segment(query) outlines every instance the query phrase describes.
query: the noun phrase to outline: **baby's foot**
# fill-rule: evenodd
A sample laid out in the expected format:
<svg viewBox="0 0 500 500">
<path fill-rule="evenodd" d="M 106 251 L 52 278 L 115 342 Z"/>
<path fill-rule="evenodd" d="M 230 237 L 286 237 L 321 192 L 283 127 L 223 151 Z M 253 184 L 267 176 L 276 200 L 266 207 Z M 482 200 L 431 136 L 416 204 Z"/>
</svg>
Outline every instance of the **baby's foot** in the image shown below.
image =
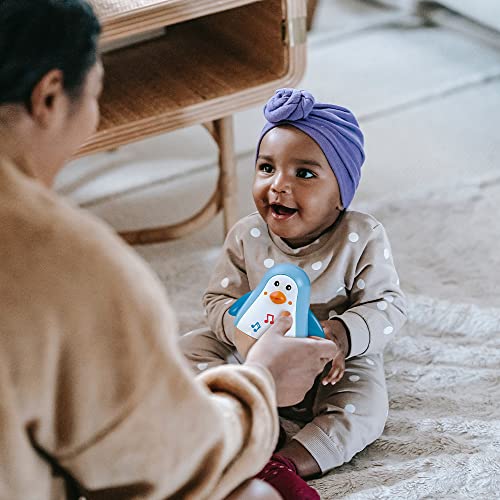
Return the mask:
<svg viewBox="0 0 500 500">
<path fill-rule="evenodd" d="M 320 500 L 319 494 L 311 487 L 297 474 L 297 470 L 294 463 L 277 452 L 271 458 L 264 468 L 256 477 L 268 483 L 272 486 L 280 493 L 284 500 Z"/>
</svg>

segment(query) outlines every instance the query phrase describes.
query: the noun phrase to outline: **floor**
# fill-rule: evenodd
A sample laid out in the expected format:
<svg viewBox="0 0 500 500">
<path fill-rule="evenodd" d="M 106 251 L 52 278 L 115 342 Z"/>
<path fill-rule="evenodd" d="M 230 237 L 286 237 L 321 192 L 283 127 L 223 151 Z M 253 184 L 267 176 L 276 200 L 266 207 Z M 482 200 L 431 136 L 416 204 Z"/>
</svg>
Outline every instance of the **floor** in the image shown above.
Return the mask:
<svg viewBox="0 0 500 500">
<path fill-rule="evenodd" d="M 423 194 L 439 192 L 444 198 L 460 187 L 480 182 L 496 182 L 500 175 L 500 111 L 500 51 L 476 38 L 438 26 L 428 26 L 402 10 L 363 0 L 323 0 L 319 5 L 314 28 L 309 37 L 308 67 L 300 87 L 311 91 L 319 100 L 338 103 L 351 108 L 358 117 L 365 134 L 367 159 L 364 166 L 361 184 L 353 204 L 354 208 L 375 210 L 397 200 L 422 199 Z M 211 195 L 216 179 L 216 150 L 205 130 L 200 127 L 192 127 L 123 147 L 116 151 L 82 159 L 69 165 L 58 177 L 56 189 L 120 230 L 177 221 L 192 213 Z M 235 118 L 236 149 L 238 157 L 239 210 L 242 216 L 254 210 L 250 194 L 255 142 L 263 122 L 261 106 L 238 113 Z M 139 252 L 154 266 L 154 256 L 163 253 L 175 253 L 193 245 L 218 251 L 223 239 L 220 215 L 199 233 L 171 243 L 138 248 Z"/>
</svg>

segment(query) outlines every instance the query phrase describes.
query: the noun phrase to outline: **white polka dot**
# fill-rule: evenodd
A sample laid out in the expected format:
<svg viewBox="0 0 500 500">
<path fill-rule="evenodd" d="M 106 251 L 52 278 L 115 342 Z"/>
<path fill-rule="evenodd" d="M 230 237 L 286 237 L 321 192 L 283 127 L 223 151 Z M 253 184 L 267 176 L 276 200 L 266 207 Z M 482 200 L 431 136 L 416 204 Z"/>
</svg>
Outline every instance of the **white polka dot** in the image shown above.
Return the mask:
<svg viewBox="0 0 500 500">
<path fill-rule="evenodd" d="M 394 299 L 394 297 L 392 296 L 388 296 L 384 299 L 388 302 L 391 303 L 393 303 Z"/>
<path fill-rule="evenodd" d="M 208 366 L 209 365 L 205 362 L 202 362 L 197 364 L 197 368 L 201 371 L 206 370 Z"/>
<path fill-rule="evenodd" d="M 357 287 L 362 290 L 363 289 L 364 289 L 366 284 L 364 280 L 363 279 L 359 279 L 357 282 Z"/>
<path fill-rule="evenodd" d="M 261 231 L 257 228 L 252 228 L 250 232 L 251 236 L 255 237 L 253 238 L 257 238 L 261 235 Z"/>
<path fill-rule="evenodd" d="M 382 301 L 377 303 L 377 308 L 382 311 L 386 310 L 388 306 L 387 303 L 388 302 Z"/>
<path fill-rule="evenodd" d="M 274 260 L 270 258 L 266 259 L 265 259 L 263 264 L 264 264 L 265 267 L 269 269 L 270 268 L 274 266 Z"/>
<path fill-rule="evenodd" d="M 366 361 L 368 365 L 373 366 L 375 365 L 374 361 L 372 359 L 368 358 L 366 358 Z"/>
<path fill-rule="evenodd" d="M 394 330 L 392 326 L 387 326 L 389 327 L 384 328 L 383 333 L 386 335 L 390 335 Z"/>
<path fill-rule="evenodd" d="M 226 288 L 229 284 L 229 278 L 226 277 L 222 279 L 220 283 L 221 287 Z"/>
<path fill-rule="evenodd" d="M 323 265 L 321 261 L 316 261 L 318 262 L 314 262 L 311 266 L 312 269 L 316 271 L 321 269 L 322 265 Z"/>
<path fill-rule="evenodd" d="M 388 260 L 390 256 L 390 252 L 388 248 L 385 248 L 384 251 L 384 257 L 387 261 Z"/>
<path fill-rule="evenodd" d="M 360 379 L 361 378 L 357 375 L 351 375 L 349 378 L 350 381 L 355 382 L 359 381 Z"/>
<path fill-rule="evenodd" d="M 350 413 L 354 413 L 356 411 L 356 407 L 355 406 L 351 404 L 347 404 L 344 409 L 345 409 L 346 412 Z"/>
<path fill-rule="evenodd" d="M 358 241 L 359 239 L 359 235 L 357 233 L 353 232 L 352 232 L 348 235 L 348 239 L 352 242 L 354 243 Z"/>
<path fill-rule="evenodd" d="M 232 303 L 234 299 L 230 299 L 226 301 L 225 300 L 224 305 L 227 305 L 231 303 L 231 301 Z"/>
<path fill-rule="evenodd" d="M 328 313 L 329 320 L 332 317 L 337 315 L 337 312 L 336 311 L 332 309 L 332 311 L 331 309 Z"/>
</svg>

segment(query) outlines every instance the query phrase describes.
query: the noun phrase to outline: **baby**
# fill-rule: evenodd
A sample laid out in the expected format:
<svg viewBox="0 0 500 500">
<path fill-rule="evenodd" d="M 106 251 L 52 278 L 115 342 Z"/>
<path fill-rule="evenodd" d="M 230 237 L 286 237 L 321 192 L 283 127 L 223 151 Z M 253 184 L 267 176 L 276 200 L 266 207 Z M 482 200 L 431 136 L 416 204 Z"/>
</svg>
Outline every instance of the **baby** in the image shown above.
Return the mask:
<svg viewBox="0 0 500 500">
<path fill-rule="evenodd" d="M 317 103 L 309 92 L 292 89 L 277 90 L 264 109 L 266 122 L 257 145 L 256 165 L 252 193 L 258 211 L 240 220 L 227 236 L 222 253 L 204 296 L 204 303 L 210 328 L 192 332 L 181 339 L 183 351 L 196 370 L 224 363 L 236 351 L 236 359 L 244 357 L 255 340 L 234 328 L 234 319 L 227 311 L 235 300 L 256 287 L 267 270 L 275 264 L 289 262 L 304 269 L 311 280 L 311 309 L 320 321 L 326 336 L 338 346 L 338 352 L 300 404 L 280 409 L 281 422 L 289 435 L 281 438 L 276 453 L 259 477 L 270 482 L 287 498 L 315 498 L 305 493 L 307 485 L 295 481 L 294 474 L 305 478 L 322 474 L 348 461 L 382 434 L 388 413 L 388 399 L 384 375 L 382 352 L 386 344 L 406 321 L 405 300 L 400 288 L 387 235 L 382 224 L 370 215 L 348 209 L 359 183 L 361 167 L 364 161 L 363 136 L 356 119 L 348 109 L 336 105 Z"/>
</svg>

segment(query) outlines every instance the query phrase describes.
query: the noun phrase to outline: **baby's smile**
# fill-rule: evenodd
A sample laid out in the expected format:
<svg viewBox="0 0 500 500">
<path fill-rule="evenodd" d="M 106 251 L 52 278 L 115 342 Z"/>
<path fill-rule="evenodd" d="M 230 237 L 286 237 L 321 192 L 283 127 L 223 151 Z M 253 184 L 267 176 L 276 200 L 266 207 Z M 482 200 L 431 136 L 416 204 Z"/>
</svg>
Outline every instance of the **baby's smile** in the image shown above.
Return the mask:
<svg viewBox="0 0 500 500">
<path fill-rule="evenodd" d="M 295 208 L 288 207 L 284 205 L 275 203 L 270 204 L 271 212 L 272 216 L 276 219 L 281 220 L 285 220 L 290 218 L 299 211 Z"/>
</svg>

